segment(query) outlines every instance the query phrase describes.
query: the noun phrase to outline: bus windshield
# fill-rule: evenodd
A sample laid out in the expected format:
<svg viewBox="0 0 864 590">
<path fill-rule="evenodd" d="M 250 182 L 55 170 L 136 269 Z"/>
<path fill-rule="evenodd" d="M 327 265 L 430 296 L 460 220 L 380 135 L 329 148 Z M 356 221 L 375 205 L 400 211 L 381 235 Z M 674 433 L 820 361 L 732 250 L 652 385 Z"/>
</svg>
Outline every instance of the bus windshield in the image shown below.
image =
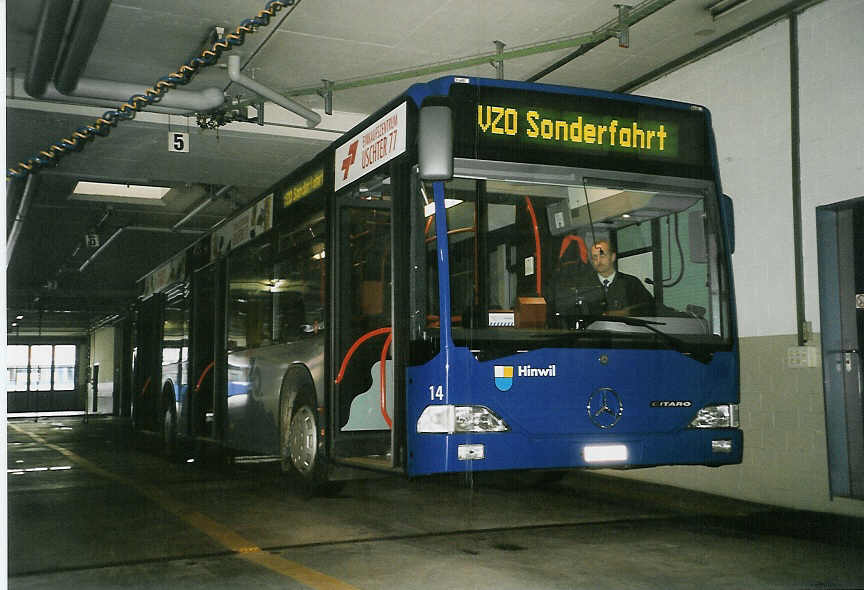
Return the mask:
<svg viewBox="0 0 864 590">
<path fill-rule="evenodd" d="M 551 346 L 621 346 L 682 348 L 687 351 L 729 347 L 728 286 L 717 215 L 711 185 L 663 179 L 663 184 L 584 180 L 580 185 L 539 184 L 515 181 L 456 178 L 445 183 L 450 269 L 451 314 L 454 341 L 478 350 L 486 345 L 513 350 Z M 425 241 L 429 285 L 436 285 L 434 205 L 426 205 Z M 438 305 L 436 289 L 427 289 L 428 326 L 435 326 Z M 426 186 L 421 197 L 433 194 Z"/>
</svg>

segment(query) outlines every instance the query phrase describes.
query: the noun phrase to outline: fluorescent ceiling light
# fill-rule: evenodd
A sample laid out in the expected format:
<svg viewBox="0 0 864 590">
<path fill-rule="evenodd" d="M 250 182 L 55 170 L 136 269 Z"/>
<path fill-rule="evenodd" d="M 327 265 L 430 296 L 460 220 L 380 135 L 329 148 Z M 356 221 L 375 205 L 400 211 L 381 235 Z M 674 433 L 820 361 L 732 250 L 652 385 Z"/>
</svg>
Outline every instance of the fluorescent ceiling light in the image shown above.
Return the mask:
<svg viewBox="0 0 864 590">
<path fill-rule="evenodd" d="M 151 202 L 158 202 L 170 191 L 170 187 L 151 186 L 80 181 L 76 184 L 73 194 L 73 198 L 88 198 L 97 197 L 109 201 L 117 201 L 121 202 L 142 200 Z"/>
</svg>

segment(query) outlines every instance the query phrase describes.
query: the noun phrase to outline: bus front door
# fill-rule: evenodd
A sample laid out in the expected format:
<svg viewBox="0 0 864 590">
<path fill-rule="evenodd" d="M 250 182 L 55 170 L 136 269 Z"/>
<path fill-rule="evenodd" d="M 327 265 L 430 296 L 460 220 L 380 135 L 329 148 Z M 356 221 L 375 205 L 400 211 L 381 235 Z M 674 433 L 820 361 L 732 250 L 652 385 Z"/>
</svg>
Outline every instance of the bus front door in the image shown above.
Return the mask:
<svg viewBox="0 0 864 590">
<path fill-rule="evenodd" d="M 395 466 L 393 448 L 396 414 L 394 410 L 395 388 L 392 289 L 392 233 L 389 195 L 363 200 L 346 195 L 341 201 L 336 214 L 333 293 L 331 341 L 331 373 L 330 400 L 331 458 L 340 463 L 390 470 Z M 361 186 L 354 190 L 356 195 L 374 194 L 373 189 Z M 389 183 L 380 183 L 378 187 L 389 187 Z"/>
</svg>

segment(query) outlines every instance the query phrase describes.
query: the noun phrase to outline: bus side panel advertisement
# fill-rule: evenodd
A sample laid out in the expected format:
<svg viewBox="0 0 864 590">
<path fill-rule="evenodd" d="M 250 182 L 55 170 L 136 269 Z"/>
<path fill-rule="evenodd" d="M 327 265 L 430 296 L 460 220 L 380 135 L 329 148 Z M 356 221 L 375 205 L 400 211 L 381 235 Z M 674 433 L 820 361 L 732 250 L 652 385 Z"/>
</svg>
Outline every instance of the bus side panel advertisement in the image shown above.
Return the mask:
<svg viewBox="0 0 864 590">
<path fill-rule="evenodd" d="M 145 277 L 144 282 L 144 291 L 143 295 L 145 298 L 161 291 L 167 287 L 181 280 L 186 278 L 186 251 L 183 251 Z"/>
<path fill-rule="evenodd" d="M 211 244 L 211 259 L 214 260 L 245 243 L 263 234 L 271 229 L 273 224 L 273 194 L 270 194 L 253 206 L 248 208 L 237 217 L 215 230 Z"/>
</svg>

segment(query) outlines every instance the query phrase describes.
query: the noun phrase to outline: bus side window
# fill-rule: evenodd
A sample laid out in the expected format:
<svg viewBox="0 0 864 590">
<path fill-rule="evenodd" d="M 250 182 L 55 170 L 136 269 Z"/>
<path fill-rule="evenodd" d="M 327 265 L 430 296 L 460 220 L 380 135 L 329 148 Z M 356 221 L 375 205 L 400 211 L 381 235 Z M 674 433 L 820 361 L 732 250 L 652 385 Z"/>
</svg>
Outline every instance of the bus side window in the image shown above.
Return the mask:
<svg viewBox="0 0 864 590">
<path fill-rule="evenodd" d="M 259 244 L 246 247 L 231 255 L 229 262 L 230 299 L 229 304 L 229 350 L 238 350 L 261 347 L 271 344 L 273 323 L 272 312 L 272 294 L 267 283 L 271 274 L 271 249 L 269 244 Z"/>
<path fill-rule="evenodd" d="M 295 291 L 290 291 L 275 294 L 278 302 L 276 311 L 277 315 L 277 329 L 276 340 L 280 342 L 287 342 L 294 341 L 303 334 L 303 327 L 306 317 L 304 300 L 302 293 Z"/>
<path fill-rule="evenodd" d="M 249 296 L 249 301 L 247 305 L 247 314 L 245 323 L 246 327 L 246 339 L 248 348 L 255 348 L 271 344 L 271 329 L 269 317 L 270 311 L 270 298 L 269 294 L 262 294 L 257 293 Z"/>
<path fill-rule="evenodd" d="M 274 266 L 272 277 L 270 281 L 273 298 L 273 340 L 277 343 L 292 342 L 304 337 L 317 334 L 324 328 L 323 321 L 324 300 L 326 284 L 324 242 L 319 238 L 307 239 L 308 235 L 325 235 L 325 225 L 314 220 L 312 223 L 299 225 L 300 229 L 294 229 L 283 238 L 279 260 Z"/>
</svg>

